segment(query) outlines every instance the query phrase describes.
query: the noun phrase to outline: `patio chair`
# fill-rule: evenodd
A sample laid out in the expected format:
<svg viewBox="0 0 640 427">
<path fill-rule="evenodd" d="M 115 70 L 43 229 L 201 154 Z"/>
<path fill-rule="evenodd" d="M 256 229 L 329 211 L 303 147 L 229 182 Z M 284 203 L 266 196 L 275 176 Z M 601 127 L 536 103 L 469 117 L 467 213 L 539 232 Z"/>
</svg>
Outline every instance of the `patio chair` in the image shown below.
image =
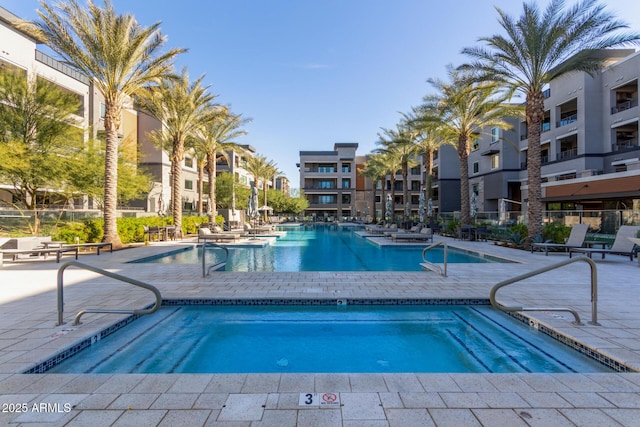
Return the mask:
<svg viewBox="0 0 640 427">
<path fill-rule="evenodd" d="M 635 243 L 630 239 L 635 238 L 640 230 L 640 226 L 621 226 L 617 233 L 611 248 L 607 249 L 597 248 L 571 248 L 569 251 L 570 258 L 573 253 L 585 253 L 590 259 L 593 253 L 600 253 L 604 259 L 605 254 L 611 254 L 628 256 L 632 262 L 635 252 Z"/>
<path fill-rule="evenodd" d="M 241 236 L 239 234 L 231 233 L 212 233 L 209 228 L 203 227 L 198 230 L 198 244 L 202 241 L 210 241 L 235 240 Z"/>
<path fill-rule="evenodd" d="M 569 237 L 565 243 L 531 243 L 531 250 L 532 254 L 536 250 L 544 251 L 547 257 L 549 249 L 561 249 L 566 252 L 573 248 L 580 248 L 583 246 L 589 226 L 588 224 L 576 224 L 572 226 Z"/>
</svg>

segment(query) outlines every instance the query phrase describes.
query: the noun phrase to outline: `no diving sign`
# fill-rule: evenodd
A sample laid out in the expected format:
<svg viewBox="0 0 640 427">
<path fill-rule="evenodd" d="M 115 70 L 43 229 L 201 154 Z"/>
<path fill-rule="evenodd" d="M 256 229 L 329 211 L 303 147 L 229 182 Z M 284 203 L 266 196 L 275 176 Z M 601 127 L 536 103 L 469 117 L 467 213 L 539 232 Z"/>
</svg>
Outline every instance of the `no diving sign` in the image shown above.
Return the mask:
<svg viewBox="0 0 640 427">
<path fill-rule="evenodd" d="M 299 400 L 299 406 L 303 406 L 307 407 L 314 406 L 340 406 L 340 399 L 337 393 L 326 392 L 328 393 L 300 393 Z"/>
</svg>

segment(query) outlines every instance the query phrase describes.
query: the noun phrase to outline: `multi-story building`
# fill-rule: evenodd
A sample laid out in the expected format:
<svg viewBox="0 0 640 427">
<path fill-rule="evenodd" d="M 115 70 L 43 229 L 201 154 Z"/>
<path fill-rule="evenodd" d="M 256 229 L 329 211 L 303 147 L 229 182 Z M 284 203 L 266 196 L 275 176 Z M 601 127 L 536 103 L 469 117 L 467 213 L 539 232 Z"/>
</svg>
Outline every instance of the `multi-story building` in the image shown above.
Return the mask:
<svg viewBox="0 0 640 427">
<path fill-rule="evenodd" d="M 289 180 L 284 176 L 278 176 L 275 180 L 275 189 L 282 192 L 283 193 L 287 196 L 290 196 L 291 193 L 290 184 Z"/>
<path fill-rule="evenodd" d="M 309 203 L 309 208 L 304 212 L 317 218 L 332 219 L 340 219 L 346 217 L 355 217 L 357 214 L 355 206 L 356 198 L 356 157 L 357 143 L 335 143 L 333 151 L 300 151 L 300 161 L 298 165 L 300 172 L 300 187 Z"/>
</svg>

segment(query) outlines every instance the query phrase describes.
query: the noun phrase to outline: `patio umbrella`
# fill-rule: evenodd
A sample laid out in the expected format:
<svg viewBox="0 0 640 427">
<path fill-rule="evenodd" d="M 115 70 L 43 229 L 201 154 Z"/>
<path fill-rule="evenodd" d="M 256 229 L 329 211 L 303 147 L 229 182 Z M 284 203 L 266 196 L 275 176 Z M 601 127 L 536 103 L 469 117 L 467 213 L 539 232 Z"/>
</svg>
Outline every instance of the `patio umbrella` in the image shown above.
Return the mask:
<svg viewBox="0 0 640 427">
<path fill-rule="evenodd" d="M 165 216 L 165 205 L 162 192 L 161 191 L 159 196 L 158 203 L 158 215 L 162 217 Z"/>
<path fill-rule="evenodd" d="M 252 191 L 248 201 L 247 210 L 247 216 L 251 219 L 255 219 L 259 217 L 258 204 L 258 192 L 256 187 L 252 187 Z"/>
<path fill-rule="evenodd" d="M 472 192 L 471 195 L 471 203 L 470 214 L 475 220 L 475 216 L 476 218 L 478 212 L 477 203 L 477 196 L 475 192 Z"/>
<path fill-rule="evenodd" d="M 506 222 L 507 218 L 506 202 L 504 198 L 502 198 L 499 207 L 499 222 L 503 223 Z"/>
<path fill-rule="evenodd" d="M 433 215 L 433 203 L 432 198 L 429 198 L 427 204 L 427 215 L 428 217 L 432 217 Z"/>
<path fill-rule="evenodd" d="M 425 196 L 424 191 L 423 189 L 420 193 L 419 200 L 419 205 L 418 209 L 419 217 L 419 221 L 420 223 L 424 223 L 425 217 Z"/>
<path fill-rule="evenodd" d="M 389 195 L 388 193 L 385 207 L 386 219 L 387 222 L 390 222 L 392 215 L 391 208 L 392 210 L 392 201 L 390 193 Z"/>
</svg>

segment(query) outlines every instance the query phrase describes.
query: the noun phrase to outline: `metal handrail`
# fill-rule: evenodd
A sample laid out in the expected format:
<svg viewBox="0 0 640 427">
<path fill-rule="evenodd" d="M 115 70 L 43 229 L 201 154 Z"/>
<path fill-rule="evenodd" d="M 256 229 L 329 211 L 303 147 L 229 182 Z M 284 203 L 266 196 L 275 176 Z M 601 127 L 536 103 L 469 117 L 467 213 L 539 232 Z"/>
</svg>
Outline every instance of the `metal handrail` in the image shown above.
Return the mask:
<svg viewBox="0 0 640 427">
<path fill-rule="evenodd" d="M 447 278 L 447 253 L 448 247 L 447 243 L 443 241 L 439 241 L 428 246 L 424 248 L 422 252 L 422 256 L 423 262 L 439 270 L 440 274 Z M 425 253 L 433 248 L 441 245 L 444 247 L 443 256 L 444 256 L 443 261 L 443 268 L 425 259 Z"/>
<path fill-rule="evenodd" d="M 155 304 L 151 307 L 146 309 L 120 310 L 98 309 L 88 309 L 79 311 L 75 316 L 73 326 L 80 324 L 80 318 L 87 313 L 104 313 L 121 314 L 144 315 L 153 313 L 159 309 L 162 303 L 162 298 L 159 290 L 152 285 L 124 276 L 75 261 L 68 261 L 61 265 L 58 270 L 57 279 L 57 305 L 58 321 L 57 325 L 63 325 L 64 300 L 63 289 L 64 285 L 63 280 L 64 271 L 71 266 L 75 266 L 87 270 L 124 282 L 149 290 L 154 293 L 156 300 Z"/>
<path fill-rule="evenodd" d="M 204 242 L 202 248 L 202 276 L 205 277 L 209 275 L 211 270 L 213 269 L 217 270 L 225 266 L 229 256 L 228 248 L 225 247 L 212 242 Z M 211 265 L 207 270 L 206 265 L 206 247 L 212 247 L 216 249 L 223 249 L 226 255 L 224 261 Z"/>
<path fill-rule="evenodd" d="M 589 264 L 591 271 L 591 291 L 592 313 L 592 319 L 589 323 L 595 325 L 600 325 L 597 321 L 597 268 L 595 262 L 586 257 L 573 258 L 523 274 L 503 281 L 493 286 L 490 292 L 490 301 L 493 306 L 505 312 L 526 311 L 562 311 L 572 313 L 575 319 L 574 324 L 581 325 L 580 317 L 575 309 L 563 307 L 556 308 L 550 307 L 506 307 L 500 304 L 496 301 L 495 296 L 498 290 L 503 287 L 534 276 L 565 266 L 574 262 L 583 261 Z"/>
</svg>

